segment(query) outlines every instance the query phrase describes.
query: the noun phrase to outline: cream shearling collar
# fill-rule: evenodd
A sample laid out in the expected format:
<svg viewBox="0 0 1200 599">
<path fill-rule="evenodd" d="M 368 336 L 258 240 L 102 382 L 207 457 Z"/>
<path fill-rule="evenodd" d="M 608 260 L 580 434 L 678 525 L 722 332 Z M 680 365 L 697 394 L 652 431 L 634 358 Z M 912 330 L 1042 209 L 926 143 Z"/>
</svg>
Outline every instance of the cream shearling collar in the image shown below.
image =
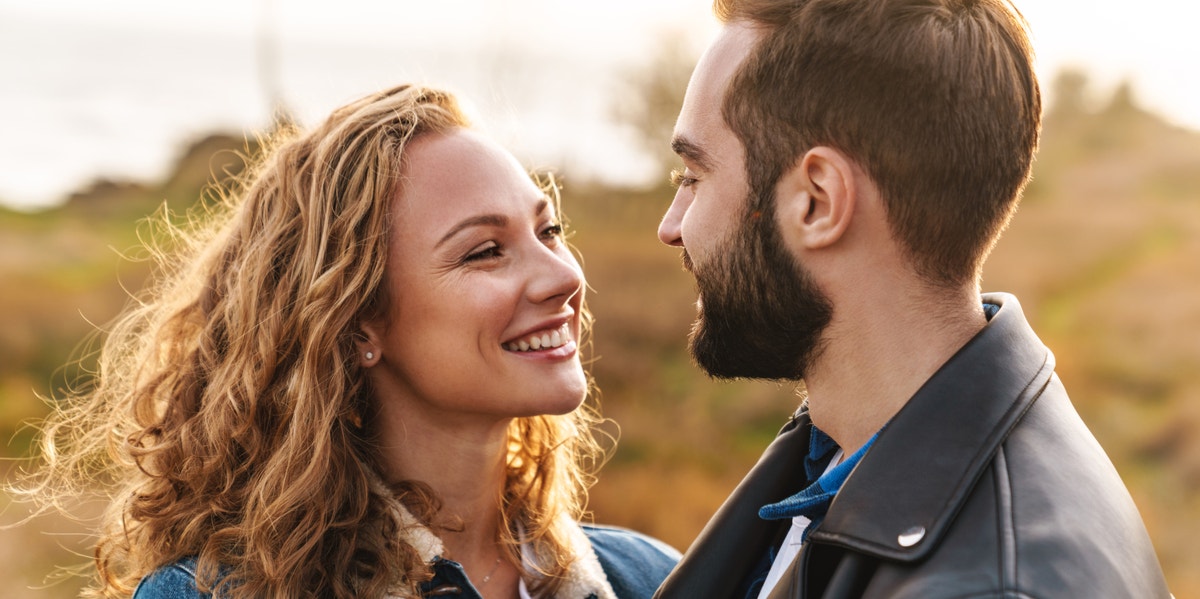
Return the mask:
<svg viewBox="0 0 1200 599">
<path fill-rule="evenodd" d="M 594 596 L 598 599 L 617 599 L 589 540 L 579 524 L 565 515 L 561 516 L 569 533 L 570 547 L 576 558 L 570 565 L 556 597 L 563 599 L 587 599 Z M 431 563 L 445 553 L 444 543 L 430 529 L 420 522 L 401 503 L 395 502 L 403 540 L 416 549 L 425 563 Z M 529 566 L 543 561 L 532 546 L 522 545 L 522 556 L 527 574 L 537 570 Z M 412 599 L 408 589 L 391 593 L 388 599 Z"/>
</svg>

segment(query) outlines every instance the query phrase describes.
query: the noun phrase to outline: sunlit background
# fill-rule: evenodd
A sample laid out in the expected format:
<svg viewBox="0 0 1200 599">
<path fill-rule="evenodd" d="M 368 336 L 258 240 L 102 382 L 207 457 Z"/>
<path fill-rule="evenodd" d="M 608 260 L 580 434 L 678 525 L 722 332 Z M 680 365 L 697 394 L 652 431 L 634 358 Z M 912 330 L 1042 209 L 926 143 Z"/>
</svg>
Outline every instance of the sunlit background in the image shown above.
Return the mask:
<svg viewBox="0 0 1200 599">
<path fill-rule="evenodd" d="M 557 169 L 566 182 L 564 202 L 585 261 L 597 321 L 594 372 L 618 445 L 591 496 L 596 520 L 641 529 L 684 549 L 797 403 L 789 388 L 765 384 L 716 384 L 701 376 L 683 351 L 695 293 L 674 252 L 657 244 L 653 228 L 669 200 L 667 138 L 691 65 L 717 27 L 706 0 L 494 0 L 388 1 L 213 0 L 189 3 L 136 0 L 0 0 L 0 457 L 26 455 L 32 429 L 21 425 L 46 412 L 38 397 L 59 386 L 79 340 L 115 314 L 146 277 L 146 266 L 117 256 L 136 243 L 137 221 L 162 204 L 185 211 L 214 173 L 239 167 L 235 155 L 280 112 L 311 125 L 341 103 L 386 86 L 414 80 L 449 87 L 468 98 L 481 124 L 532 168 Z M 1047 105 L 1043 144 L 1023 206 L 985 271 L 985 288 L 1017 292 L 1032 322 L 1059 359 L 1059 371 L 1081 413 L 1112 457 L 1141 509 L 1177 598 L 1200 598 L 1200 293 L 1200 37 L 1194 30 L 1200 8 L 1170 0 L 1026 0 L 1017 4 L 1031 23 Z M 55 567 L 87 566 L 87 527 L 51 515 L 13 528 L 28 509 L 0 494 L 0 596 L 72 597 L 82 579 L 53 577 Z"/>
<path fill-rule="evenodd" d="M 525 160 L 570 169 L 605 181 L 645 183 L 663 175 L 651 169 L 613 107 L 629 69 L 646 62 L 667 30 L 699 48 L 717 27 L 705 0 L 609 0 L 601 3 L 566 0 L 449 0 L 434 2 L 379 0 L 211 0 L 204 2 L 49 0 L 0 0 L 0 202 L 23 208 L 51 205 L 96 176 L 146 178 L 163 176 L 183 142 L 217 127 L 234 131 L 265 127 L 274 101 L 281 101 L 303 122 L 312 122 L 345 100 L 395 82 L 417 79 L 453 87 L 472 97 L 489 127 Z M 1019 4 L 1032 26 L 1042 74 L 1046 77 L 1069 65 L 1089 73 L 1099 95 L 1123 80 L 1132 82 L 1143 105 L 1182 125 L 1200 129 L 1200 38 L 1193 29 L 1200 8 L 1172 0 L 1035 0 Z"/>
</svg>

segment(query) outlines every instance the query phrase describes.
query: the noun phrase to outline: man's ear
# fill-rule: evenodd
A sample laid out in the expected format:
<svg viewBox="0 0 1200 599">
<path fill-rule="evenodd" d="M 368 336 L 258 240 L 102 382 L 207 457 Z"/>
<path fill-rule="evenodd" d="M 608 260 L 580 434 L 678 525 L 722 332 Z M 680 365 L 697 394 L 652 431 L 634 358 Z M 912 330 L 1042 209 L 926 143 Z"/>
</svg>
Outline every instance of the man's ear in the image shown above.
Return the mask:
<svg viewBox="0 0 1200 599">
<path fill-rule="evenodd" d="M 809 150 L 788 170 L 781 176 L 776 188 L 776 207 L 782 235 L 805 249 L 817 249 L 832 245 L 842 238 L 849 226 L 855 212 L 855 205 L 858 200 L 856 174 L 852 161 L 840 151 L 827 146 L 818 146 Z"/>
<path fill-rule="evenodd" d="M 385 326 L 381 319 L 360 322 L 358 331 L 355 335 L 355 343 L 357 348 L 360 365 L 364 368 L 369 368 L 377 364 L 381 361 Z"/>
</svg>

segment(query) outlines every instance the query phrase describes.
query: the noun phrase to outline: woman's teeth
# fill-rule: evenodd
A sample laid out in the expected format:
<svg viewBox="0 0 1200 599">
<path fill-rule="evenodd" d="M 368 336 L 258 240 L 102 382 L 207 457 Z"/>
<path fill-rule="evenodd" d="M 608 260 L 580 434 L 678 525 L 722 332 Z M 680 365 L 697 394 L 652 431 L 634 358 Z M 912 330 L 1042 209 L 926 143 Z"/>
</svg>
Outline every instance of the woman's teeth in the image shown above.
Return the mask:
<svg viewBox="0 0 1200 599">
<path fill-rule="evenodd" d="M 567 331 L 567 324 L 559 329 L 549 333 L 543 333 L 539 335 L 533 335 L 527 338 L 504 344 L 503 346 L 506 350 L 513 351 L 528 351 L 557 348 L 563 345 L 571 339 Z"/>
</svg>

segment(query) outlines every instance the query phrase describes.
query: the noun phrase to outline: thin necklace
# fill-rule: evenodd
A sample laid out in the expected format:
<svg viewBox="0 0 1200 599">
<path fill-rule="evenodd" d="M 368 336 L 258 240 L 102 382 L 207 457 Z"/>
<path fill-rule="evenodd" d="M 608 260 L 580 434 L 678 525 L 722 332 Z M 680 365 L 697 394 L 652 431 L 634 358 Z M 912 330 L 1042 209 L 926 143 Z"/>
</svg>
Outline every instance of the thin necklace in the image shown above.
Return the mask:
<svg viewBox="0 0 1200 599">
<path fill-rule="evenodd" d="M 479 586 L 481 587 L 485 585 L 490 581 L 493 576 L 497 571 L 500 565 L 501 557 L 498 556 L 493 567 L 489 573 L 482 578 Z"/>
</svg>

